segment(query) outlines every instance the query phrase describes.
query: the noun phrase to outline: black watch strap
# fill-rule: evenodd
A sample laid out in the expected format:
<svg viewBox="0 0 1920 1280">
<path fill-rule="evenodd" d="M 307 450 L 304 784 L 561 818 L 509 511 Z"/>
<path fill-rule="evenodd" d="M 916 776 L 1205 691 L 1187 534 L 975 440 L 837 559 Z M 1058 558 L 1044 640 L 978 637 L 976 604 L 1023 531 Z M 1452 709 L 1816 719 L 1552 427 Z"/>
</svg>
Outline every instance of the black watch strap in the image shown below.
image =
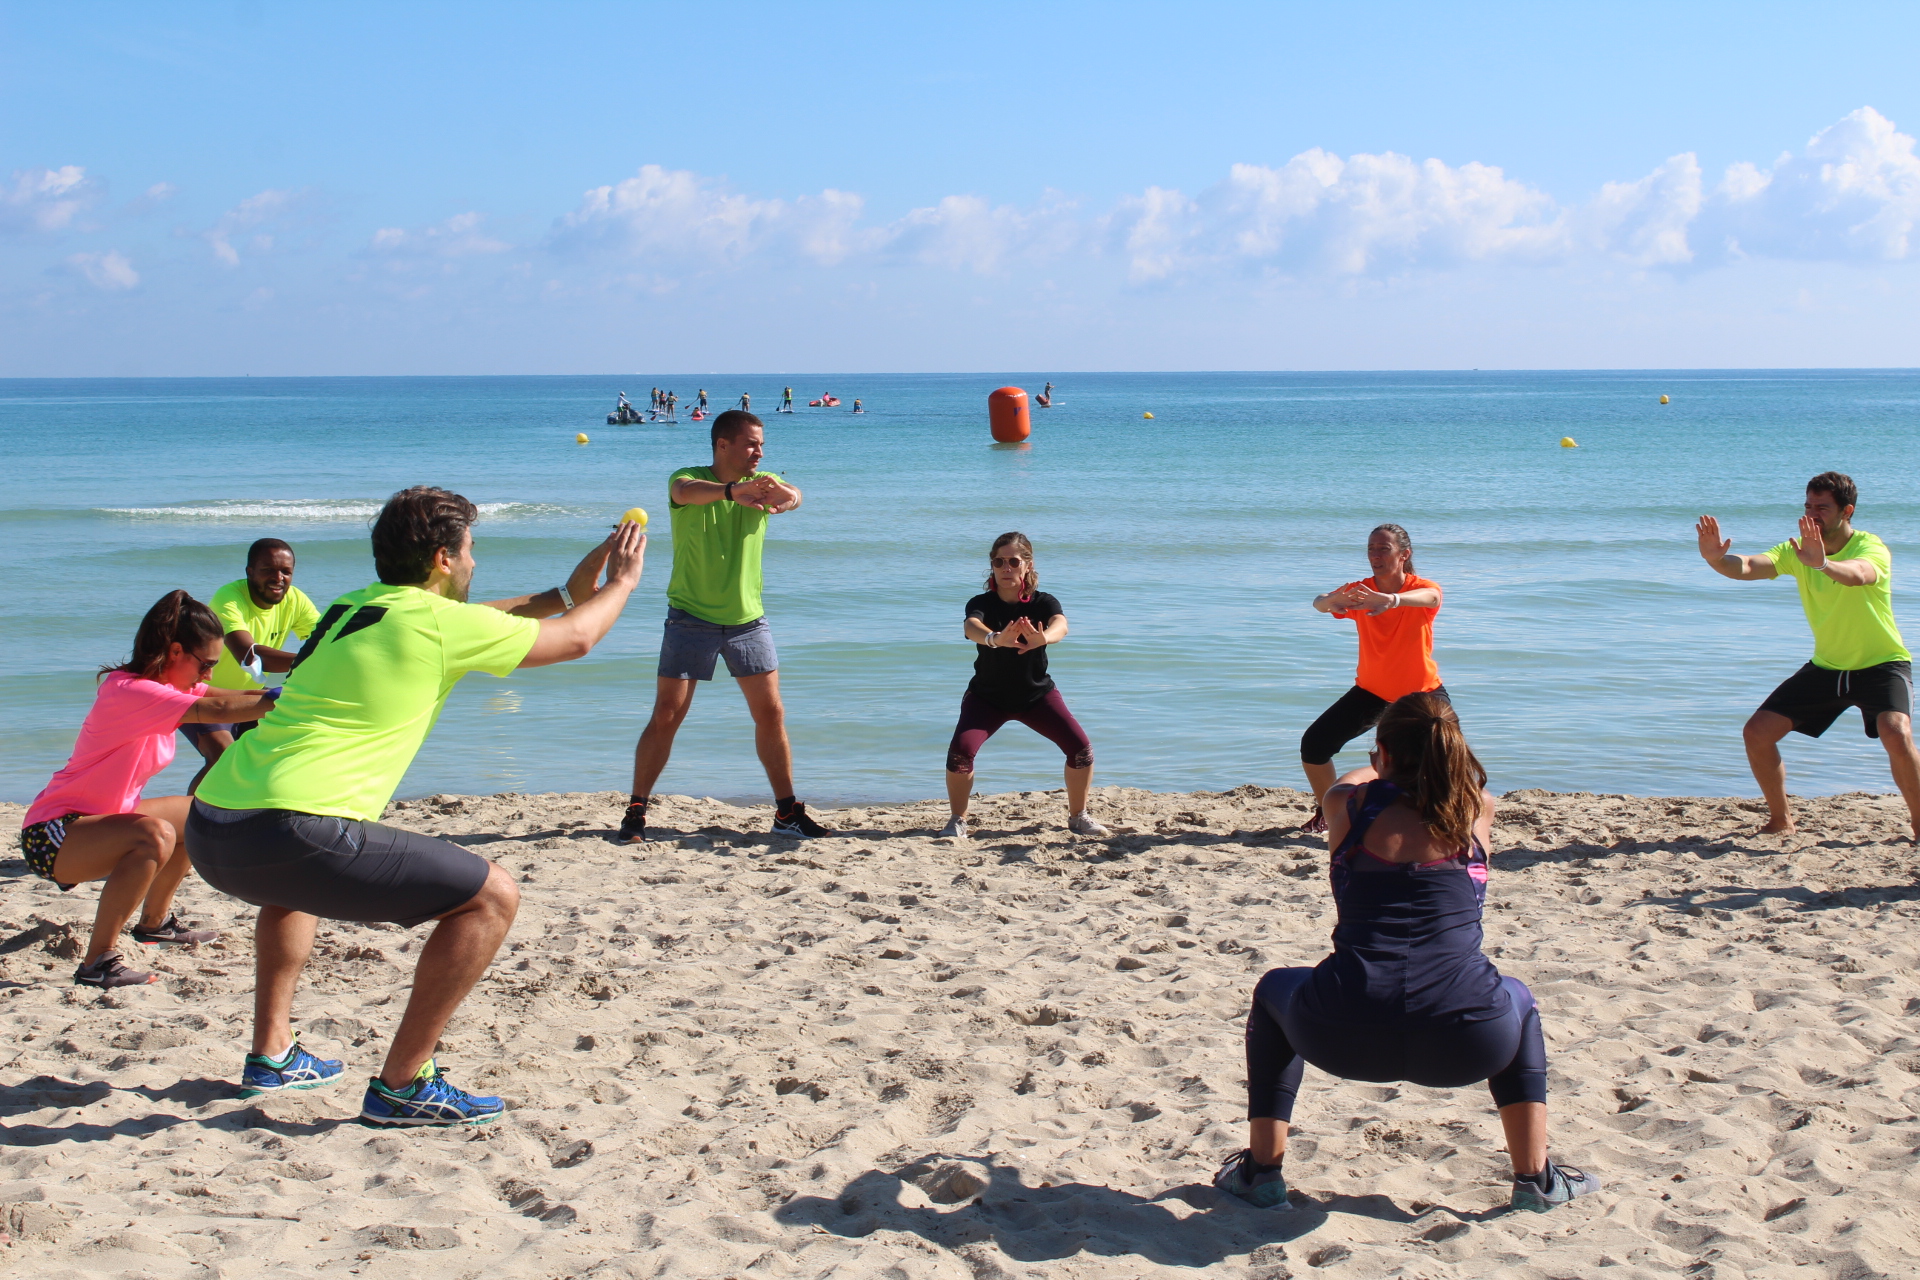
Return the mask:
<svg viewBox="0 0 1920 1280">
<path fill-rule="evenodd" d="M 727 482 L 724 489 L 724 496 L 726 501 L 732 501 L 732 495 L 733 482 Z"/>
</svg>

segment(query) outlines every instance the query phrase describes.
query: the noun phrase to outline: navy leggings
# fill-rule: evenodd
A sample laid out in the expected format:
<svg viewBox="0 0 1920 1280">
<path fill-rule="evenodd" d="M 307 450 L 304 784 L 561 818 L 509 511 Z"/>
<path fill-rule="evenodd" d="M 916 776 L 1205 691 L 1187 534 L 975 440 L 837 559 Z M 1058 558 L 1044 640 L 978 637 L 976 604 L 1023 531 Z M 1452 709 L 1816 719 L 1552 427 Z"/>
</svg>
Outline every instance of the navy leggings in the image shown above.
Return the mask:
<svg viewBox="0 0 1920 1280">
<path fill-rule="evenodd" d="M 1341 1079 L 1377 1082 L 1408 1082 L 1430 1087 L 1457 1087 L 1486 1080 L 1497 1107 L 1546 1100 L 1546 1066 L 1544 1041 L 1537 1007 L 1527 987 L 1513 977 L 1502 978 L 1511 1006 L 1506 1014 L 1489 1020 L 1438 1027 L 1409 1028 L 1331 1025 L 1301 1016 L 1294 998 L 1314 971 L 1309 967 L 1270 970 L 1257 986 L 1246 1027 L 1248 1118 L 1290 1121 L 1306 1062 Z"/>
<path fill-rule="evenodd" d="M 1009 721 L 1018 721 L 1046 737 L 1064 752 L 1068 768 L 1087 768 L 1093 764 L 1093 754 L 1089 737 L 1071 714 L 1056 687 L 1041 699 L 1021 712 L 1009 712 L 998 709 L 969 690 L 963 697 L 959 719 L 950 743 L 946 769 L 951 773 L 972 774 L 977 753 L 985 741 Z"/>
</svg>

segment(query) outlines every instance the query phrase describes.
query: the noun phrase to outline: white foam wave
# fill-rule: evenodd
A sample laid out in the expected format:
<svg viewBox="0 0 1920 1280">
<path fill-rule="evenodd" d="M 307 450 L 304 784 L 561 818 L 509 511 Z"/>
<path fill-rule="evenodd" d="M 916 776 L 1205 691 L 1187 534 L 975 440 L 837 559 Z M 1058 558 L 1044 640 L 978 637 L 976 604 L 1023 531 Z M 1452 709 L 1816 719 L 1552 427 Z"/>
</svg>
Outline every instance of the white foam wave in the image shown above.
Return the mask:
<svg viewBox="0 0 1920 1280">
<path fill-rule="evenodd" d="M 383 503 L 363 500 L 265 499 L 261 500 L 228 500 L 145 507 L 108 507 L 95 509 L 104 514 L 147 520 L 188 521 L 335 522 L 369 522 L 380 512 Z M 509 518 L 564 514 L 567 509 L 549 504 L 499 502 L 477 504 L 482 518 Z"/>
</svg>

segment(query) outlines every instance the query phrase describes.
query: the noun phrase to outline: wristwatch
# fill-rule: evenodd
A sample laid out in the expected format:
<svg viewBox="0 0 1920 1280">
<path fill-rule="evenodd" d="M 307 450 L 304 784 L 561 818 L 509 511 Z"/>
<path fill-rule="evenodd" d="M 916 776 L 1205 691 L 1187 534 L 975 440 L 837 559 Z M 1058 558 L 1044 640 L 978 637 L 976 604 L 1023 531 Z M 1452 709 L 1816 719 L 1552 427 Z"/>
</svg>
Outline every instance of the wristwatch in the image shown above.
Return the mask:
<svg viewBox="0 0 1920 1280">
<path fill-rule="evenodd" d="M 735 482 L 726 482 L 724 489 L 724 500 L 732 502 L 731 492 Z"/>
</svg>

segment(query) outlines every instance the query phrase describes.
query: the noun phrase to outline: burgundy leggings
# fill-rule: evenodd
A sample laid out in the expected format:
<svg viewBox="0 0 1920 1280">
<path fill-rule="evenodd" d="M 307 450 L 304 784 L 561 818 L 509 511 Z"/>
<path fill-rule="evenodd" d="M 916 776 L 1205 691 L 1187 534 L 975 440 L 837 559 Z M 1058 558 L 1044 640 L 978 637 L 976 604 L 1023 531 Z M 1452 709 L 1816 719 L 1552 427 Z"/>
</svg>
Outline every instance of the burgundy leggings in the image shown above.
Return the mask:
<svg viewBox="0 0 1920 1280">
<path fill-rule="evenodd" d="M 1066 756 L 1068 768 L 1087 768 L 1093 764 L 1093 754 L 1089 737 L 1072 715 L 1057 688 L 1050 691 L 1040 700 L 1021 712 L 1002 711 L 969 691 L 963 698 L 959 719 L 949 748 L 947 772 L 971 775 L 975 756 L 984 742 L 1009 721 L 1019 721 L 1056 744 Z"/>
</svg>

